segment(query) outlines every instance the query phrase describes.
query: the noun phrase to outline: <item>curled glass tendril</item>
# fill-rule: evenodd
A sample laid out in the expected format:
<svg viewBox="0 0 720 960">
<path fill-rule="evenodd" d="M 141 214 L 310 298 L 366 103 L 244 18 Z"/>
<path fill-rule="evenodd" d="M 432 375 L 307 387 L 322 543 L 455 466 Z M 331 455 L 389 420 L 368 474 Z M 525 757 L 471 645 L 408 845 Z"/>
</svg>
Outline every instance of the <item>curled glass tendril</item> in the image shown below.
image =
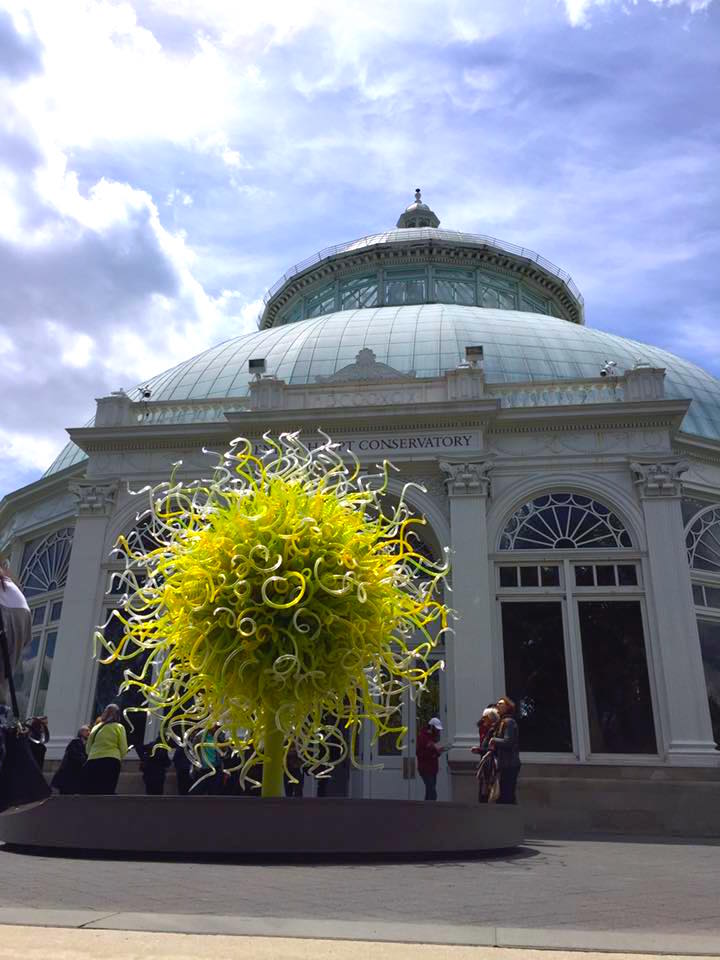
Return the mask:
<svg viewBox="0 0 720 960">
<path fill-rule="evenodd" d="M 275 439 L 266 434 L 258 451 L 247 439 L 236 439 L 219 459 L 210 480 L 179 482 L 176 463 L 169 481 L 137 492 L 149 495 L 149 507 L 138 516 L 142 532 L 119 537 L 115 549 L 126 565 L 119 575 L 126 591 L 112 615 L 123 623 L 123 636 L 113 644 L 101 628 L 95 636 L 104 663 L 128 661 L 123 688 L 140 694 L 145 705 L 139 709 L 159 719 L 160 750 L 182 745 L 196 766 L 206 767 L 210 749 L 222 751 L 226 769 L 237 770 L 242 782 L 261 763 L 263 796 L 281 796 L 290 748 L 313 774 L 323 776 L 347 757 L 358 766 L 358 741 L 364 722 L 374 724 L 374 737 L 391 733 L 400 742 L 406 733 L 398 707 L 408 686 L 414 695 L 443 663 L 428 656 L 448 627 L 449 610 L 442 601 L 442 584 L 448 572 L 448 561 L 435 562 L 425 557 L 417 532 L 427 521 L 411 513 L 403 493 L 394 505 L 388 505 L 389 463 L 383 463 L 376 473 L 363 473 L 357 460 L 328 438 L 310 450 L 296 434 L 286 433 Z"/>
</svg>

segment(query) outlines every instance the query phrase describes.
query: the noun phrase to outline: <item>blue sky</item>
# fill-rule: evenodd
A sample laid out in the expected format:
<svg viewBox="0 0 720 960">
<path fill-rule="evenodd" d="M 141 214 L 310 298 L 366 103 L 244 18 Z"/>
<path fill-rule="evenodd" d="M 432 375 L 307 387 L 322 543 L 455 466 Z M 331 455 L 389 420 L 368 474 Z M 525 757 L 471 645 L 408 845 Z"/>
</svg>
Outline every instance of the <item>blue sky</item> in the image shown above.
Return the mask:
<svg viewBox="0 0 720 960">
<path fill-rule="evenodd" d="M 83 424 L 94 413 L 94 399 L 122 386 L 127 388 L 216 342 L 254 328 L 263 292 L 288 266 L 325 246 L 391 227 L 418 185 L 447 228 L 482 233 L 531 247 L 571 273 L 585 296 L 587 324 L 666 347 L 720 375 L 719 270 L 720 0 L 369 0 L 298 0 L 245 5 L 230 0 L 64 1 L 0 2 L 0 374 L 4 395 L 0 432 L 0 495 L 38 478 L 66 441 L 64 427 Z"/>
</svg>

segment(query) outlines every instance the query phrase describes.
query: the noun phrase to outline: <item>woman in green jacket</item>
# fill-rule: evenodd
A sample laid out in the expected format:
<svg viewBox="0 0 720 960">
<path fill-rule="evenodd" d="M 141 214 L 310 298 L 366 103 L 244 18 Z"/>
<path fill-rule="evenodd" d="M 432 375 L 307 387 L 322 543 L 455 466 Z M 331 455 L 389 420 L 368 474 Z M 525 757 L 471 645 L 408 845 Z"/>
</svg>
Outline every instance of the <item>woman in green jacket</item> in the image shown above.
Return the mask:
<svg viewBox="0 0 720 960">
<path fill-rule="evenodd" d="M 110 704 L 104 710 L 99 720 L 93 727 L 87 740 L 86 749 L 88 759 L 82 770 L 82 794 L 114 794 L 116 789 L 122 762 L 128 751 L 127 737 L 124 725 L 120 721 L 120 708 L 115 704 Z"/>
</svg>

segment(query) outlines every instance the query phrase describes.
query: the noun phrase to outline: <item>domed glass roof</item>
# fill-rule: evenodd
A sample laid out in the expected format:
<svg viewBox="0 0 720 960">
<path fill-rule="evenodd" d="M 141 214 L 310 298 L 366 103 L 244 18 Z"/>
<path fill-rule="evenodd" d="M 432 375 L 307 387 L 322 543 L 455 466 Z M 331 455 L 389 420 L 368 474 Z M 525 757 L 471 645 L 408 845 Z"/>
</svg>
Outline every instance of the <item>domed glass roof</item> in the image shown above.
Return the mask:
<svg viewBox="0 0 720 960">
<path fill-rule="evenodd" d="M 685 432 L 720 440 L 720 382 L 695 365 L 658 348 L 549 316 L 446 304 L 423 304 L 415 306 L 368 308 L 333 313 L 281 327 L 265 329 L 226 341 L 148 381 L 153 401 L 180 401 L 244 397 L 249 387 L 248 359 L 265 358 L 266 372 L 293 384 L 313 383 L 316 377 L 330 375 L 353 362 L 360 348 L 371 348 L 378 361 L 406 374 L 414 370 L 418 377 L 436 377 L 464 362 L 466 345 L 483 345 L 486 381 L 499 383 L 596 377 L 607 360 L 615 360 L 619 373 L 640 361 L 666 369 L 665 391 L 668 398 L 693 400 L 682 426 Z M 81 460 L 85 455 L 71 443 L 47 471 L 48 475 Z M 129 395 L 139 400 L 138 388 Z"/>
</svg>

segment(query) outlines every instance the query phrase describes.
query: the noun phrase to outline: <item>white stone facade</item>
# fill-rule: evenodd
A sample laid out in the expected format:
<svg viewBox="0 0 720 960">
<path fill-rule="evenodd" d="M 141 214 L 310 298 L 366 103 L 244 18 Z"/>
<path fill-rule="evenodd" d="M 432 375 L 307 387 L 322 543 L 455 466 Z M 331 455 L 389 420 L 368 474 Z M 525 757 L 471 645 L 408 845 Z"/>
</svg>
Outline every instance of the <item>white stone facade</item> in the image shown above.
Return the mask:
<svg viewBox="0 0 720 960">
<path fill-rule="evenodd" d="M 566 712 L 570 739 L 563 749 L 524 750 L 524 761 L 572 764 L 713 766 L 720 760 L 713 736 L 687 549 L 682 500 L 720 501 L 720 466 L 716 444 L 677 439 L 676 432 L 688 402 L 665 399 L 657 370 L 633 371 L 610 397 L 602 384 L 564 383 L 565 397 L 585 395 L 586 402 L 551 402 L 520 406 L 508 404 L 484 383 L 482 368 L 463 367 L 433 381 L 386 374 L 373 381 L 371 365 L 362 380 L 337 374 L 332 381 L 295 388 L 272 378 L 253 383 L 247 409 L 227 410 L 202 423 L 164 423 L 157 409 L 138 421 L 139 404 L 117 397 L 99 400 L 96 426 L 71 431 L 71 436 L 88 455 L 87 462 L 16 493 L 4 504 L 4 536 L 16 574 L 22 577 L 24 544 L 56 529 L 74 527 L 72 550 L 61 596 L 62 604 L 45 702 L 52 732 L 51 755 L 58 756 L 79 725 L 93 717 L 98 667 L 93 658 L 93 632 L 113 603 L 107 592 L 114 563 L 110 553 L 119 534 L 131 531 L 144 502 L 127 491 L 166 479 L 172 462 L 183 459 L 183 477 L 200 477 L 207 462 L 201 447 L 219 449 L 237 434 L 260 440 L 264 430 L 298 429 L 310 441 L 319 425 L 366 464 L 389 458 L 400 470 L 393 482 L 396 493 L 408 480 L 426 489 L 411 488 L 408 498 L 429 523 L 428 544 L 452 547 L 452 605 L 461 616 L 446 647 L 441 707 L 451 748 L 446 793 L 452 795 L 457 772 L 469 766 L 481 709 L 509 688 L 503 604 L 543 604 L 542 615 L 555 604 L 560 614 L 567 703 L 552 706 Z M 655 750 L 594 750 L 580 612 L 582 604 L 617 604 L 636 604 L 642 628 Z M 501 550 L 508 522 L 522 507 L 550 494 L 567 504 L 570 493 L 580 505 L 589 500 L 611 510 L 626 540 L 622 545 L 592 547 L 592 523 L 588 542 Z M 349 788 L 360 795 L 402 795 L 414 773 L 408 756 L 387 759 L 385 776 L 357 775 Z M 577 570 L 602 569 L 605 579 L 614 564 L 616 583 L 576 585 Z M 628 571 L 635 583 L 619 584 L 618 564 Z M 500 567 L 511 581 L 518 567 L 516 585 L 501 584 Z M 704 577 L 711 585 L 720 578 L 710 570 Z M 517 384 L 514 393 L 529 392 L 530 385 Z M 632 387 L 639 399 L 624 399 Z"/>
<path fill-rule="evenodd" d="M 29 597 L 34 617 L 33 647 L 26 654 L 20 693 L 27 713 L 47 712 L 51 729 L 50 758 L 58 758 L 70 737 L 117 693 L 122 674 L 97 666 L 92 636 L 112 608 L 113 545 L 135 527 L 144 499 L 128 492 L 168 479 L 171 464 L 182 459 L 182 479 L 202 478 L 212 466 L 202 448 L 221 451 L 237 435 L 261 443 L 263 433 L 300 430 L 306 443 L 320 442 L 319 428 L 367 466 L 388 458 L 399 470 L 392 483 L 428 521 L 426 546 L 435 553 L 451 548 L 451 605 L 460 617 L 438 654 L 447 664 L 428 700 L 403 704 L 409 735 L 403 751 L 364 738 L 361 769 L 348 775 L 341 790 L 354 796 L 421 797 L 414 756 L 416 723 L 430 708 L 443 719 L 448 751 L 439 782 L 440 798 L 472 797 L 476 723 L 485 705 L 507 693 L 518 702 L 525 783 L 554 777 L 559 787 L 551 802 L 543 785 L 536 806 L 560 803 L 570 781 L 653 784 L 636 803 L 638 819 L 652 823 L 657 782 L 720 785 L 720 476 L 720 382 L 662 350 L 584 327 L 582 297 L 569 276 L 533 252 L 488 238 L 440 230 L 430 208 L 419 227 L 414 205 L 399 229 L 329 249 L 293 268 L 268 292 L 258 333 L 222 343 L 127 394 L 123 390 L 98 400 L 93 426 L 68 430 L 73 441 L 43 478 L 0 502 L 0 547 Z M 669 791 L 667 810 L 689 801 Z M 717 808 L 717 792 L 705 804 L 709 819 Z"/>
</svg>

